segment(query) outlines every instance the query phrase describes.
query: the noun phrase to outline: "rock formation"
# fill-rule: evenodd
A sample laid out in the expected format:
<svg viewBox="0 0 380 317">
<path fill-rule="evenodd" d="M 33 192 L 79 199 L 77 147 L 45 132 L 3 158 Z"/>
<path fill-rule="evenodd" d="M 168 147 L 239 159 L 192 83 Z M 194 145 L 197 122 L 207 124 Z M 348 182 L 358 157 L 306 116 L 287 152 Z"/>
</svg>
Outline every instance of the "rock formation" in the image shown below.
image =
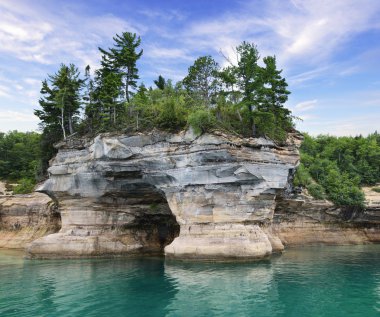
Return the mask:
<svg viewBox="0 0 380 317">
<path fill-rule="evenodd" d="M 155 131 L 149 134 L 127 135 L 100 135 L 91 140 L 80 139 L 63 142 L 49 169 L 50 177 L 38 190 L 48 195 L 57 203 L 62 219 L 62 227 L 59 233 L 52 234 L 34 241 L 28 249 L 29 255 L 42 257 L 57 256 L 88 256 L 161 252 L 164 247 L 166 257 L 215 259 L 238 258 L 259 258 L 272 253 L 272 246 L 278 239 L 265 230 L 272 221 L 278 194 L 285 191 L 299 159 L 298 148 L 300 140 L 298 134 L 290 135 L 287 146 L 281 148 L 265 138 L 245 139 L 219 134 L 204 134 L 197 137 L 190 131 L 177 134 L 169 134 Z"/>
<path fill-rule="evenodd" d="M 296 197 L 284 199 L 278 198 L 273 220 L 269 232 L 274 236 L 278 238 L 284 246 L 302 246 L 316 244 L 341 245 L 371 243 L 380 242 L 380 195 L 375 199 L 370 200 L 371 195 L 371 191 L 364 189 L 366 196 L 366 207 L 364 211 L 360 209 L 339 207 L 328 201 L 324 200 L 316 200 L 310 197 L 301 194 Z M 280 245 L 279 249 L 284 248 Z"/>
<path fill-rule="evenodd" d="M 59 212 L 57 213 L 54 205 L 50 198 L 43 194 L 39 193 L 35 193 L 28 195 L 0 195 L 0 247 L 13 248 L 24 248 L 27 244 L 36 239 L 51 233 L 57 232 L 61 228 Z"/>
</svg>

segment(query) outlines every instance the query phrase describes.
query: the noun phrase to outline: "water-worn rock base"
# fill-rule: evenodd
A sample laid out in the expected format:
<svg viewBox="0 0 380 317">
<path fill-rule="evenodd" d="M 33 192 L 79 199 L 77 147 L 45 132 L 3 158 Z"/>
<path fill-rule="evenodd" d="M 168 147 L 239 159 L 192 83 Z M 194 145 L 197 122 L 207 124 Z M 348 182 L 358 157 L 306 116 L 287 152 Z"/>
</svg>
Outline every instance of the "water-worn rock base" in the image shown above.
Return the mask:
<svg viewBox="0 0 380 317">
<path fill-rule="evenodd" d="M 208 224 L 206 225 L 201 225 L 181 226 L 181 235 L 165 248 L 165 254 L 168 258 L 187 259 L 205 259 L 209 260 L 238 259 L 251 259 L 262 258 L 272 253 L 272 246 L 267 236 L 258 225 L 228 224 Z"/>
</svg>

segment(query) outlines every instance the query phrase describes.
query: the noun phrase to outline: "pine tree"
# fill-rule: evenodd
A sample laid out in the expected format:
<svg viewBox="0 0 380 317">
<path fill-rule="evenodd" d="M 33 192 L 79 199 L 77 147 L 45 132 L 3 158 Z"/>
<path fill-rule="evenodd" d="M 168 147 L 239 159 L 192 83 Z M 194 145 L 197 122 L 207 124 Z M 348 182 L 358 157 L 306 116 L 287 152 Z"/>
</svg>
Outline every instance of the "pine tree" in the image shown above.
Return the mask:
<svg viewBox="0 0 380 317">
<path fill-rule="evenodd" d="M 158 89 L 163 90 L 165 89 L 166 82 L 164 78 L 160 75 L 159 76 L 157 80 L 154 80 L 154 84 L 156 85 Z"/>
<path fill-rule="evenodd" d="M 129 102 L 132 94 L 132 89 L 137 87 L 137 80 L 139 79 L 137 66 L 136 65 L 137 61 L 143 54 L 142 48 L 138 53 L 138 48 L 141 43 L 141 38 L 134 33 L 127 32 L 123 32 L 122 35 L 116 35 L 113 39 L 115 42 L 114 47 L 109 49 L 109 51 L 99 48 L 100 51 L 103 55 L 102 66 L 113 72 L 119 73 L 123 81 L 125 91 L 124 95 L 126 100 Z"/>
<path fill-rule="evenodd" d="M 256 128 L 256 124 L 254 118 L 254 111 L 258 109 L 258 105 L 261 99 L 262 93 L 262 68 L 257 64 L 260 57 L 256 45 L 243 41 L 236 49 L 238 56 L 238 62 L 234 72 L 237 77 L 237 83 L 243 95 L 242 105 L 247 107 L 249 118 L 249 124 L 252 130 L 252 136 L 256 136 L 257 133 Z"/>
<path fill-rule="evenodd" d="M 39 117 L 41 121 L 41 126 L 44 128 L 54 129 L 59 125 L 61 129 L 63 138 L 66 139 L 66 133 L 73 134 L 74 132 L 74 127 L 78 120 L 78 117 L 81 104 L 80 91 L 84 84 L 84 80 L 79 78 L 80 74 L 77 68 L 72 63 L 68 66 L 61 64 L 60 68 L 56 74 L 52 75 L 48 75 L 48 80 L 43 80 L 42 85 L 41 93 L 43 96 L 39 102 L 42 110 L 35 110 L 35 115 Z"/>
<path fill-rule="evenodd" d="M 188 75 L 183 79 L 183 83 L 186 89 L 193 95 L 195 99 L 201 101 L 207 108 L 213 103 L 220 86 L 218 80 L 218 76 L 219 66 L 217 62 L 210 56 L 204 56 L 198 58 L 190 68 L 189 66 Z"/>
</svg>

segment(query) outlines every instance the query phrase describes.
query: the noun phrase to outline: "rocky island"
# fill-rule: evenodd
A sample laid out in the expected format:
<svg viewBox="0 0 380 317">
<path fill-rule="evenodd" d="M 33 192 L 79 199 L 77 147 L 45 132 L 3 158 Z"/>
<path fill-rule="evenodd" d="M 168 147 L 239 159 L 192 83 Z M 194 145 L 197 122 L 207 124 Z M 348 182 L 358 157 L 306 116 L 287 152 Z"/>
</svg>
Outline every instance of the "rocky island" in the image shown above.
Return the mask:
<svg viewBox="0 0 380 317">
<path fill-rule="evenodd" d="M 37 190 L 40 209 L 26 202 L 22 205 L 9 201 L 21 198 L 10 198 L 0 201 L 0 208 L 2 228 L 0 242 L 4 247 L 27 247 L 27 253 L 32 257 L 78 257 L 141 254 L 164 254 L 168 258 L 217 260 L 262 258 L 287 246 L 322 243 L 331 244 L 352 244 L 376 242 L 380 241 L 380 203 L 375 199 L 370 202 L 364 212 L 351 208 L 340 208 L 325 200 L 319 201 L 301 194 L 295 194 L 292 185 L 292 179 L 300 159 L 298 149 L 303 137 L 297 133 L 289 134 L 286 145 L 280 147 L 266 138 L 243 138 L 216 132 L 212 134 L 207 133 L 197 136 L 190 130 L 175 134 L 157 131 L 132 135 L 116 134 L 101 134 L 94 138 L 69 139 L 56 145 L 59 150 L 48 171 L 50 176 Z M 7 242 L 10 235 L 19 237 L 16 244 Z"/>
</svg>

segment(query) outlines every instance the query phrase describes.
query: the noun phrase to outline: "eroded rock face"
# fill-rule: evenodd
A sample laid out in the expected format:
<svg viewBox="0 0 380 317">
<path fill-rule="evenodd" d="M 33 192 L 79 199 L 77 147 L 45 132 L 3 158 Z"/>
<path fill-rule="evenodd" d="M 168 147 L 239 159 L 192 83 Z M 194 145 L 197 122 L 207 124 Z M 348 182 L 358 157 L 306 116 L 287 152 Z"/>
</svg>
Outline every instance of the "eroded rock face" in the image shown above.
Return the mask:
<svg viewBox="0 0 380 317">
<path fill-rule="evenodd" d="M 375 243 L 380 242 L 380 196 L 373 195 L 370 190 L 364 189 L 366 196 L 366 207 L 364 211 L 353 208 L 340 208 L 328 201 L 324 200 L 316 200 L 307 196 L 301 195 L 296 199 L 278 199 L 272 225 L 267 229 L 267 233 L 277 238 L 282 242 L 278 246 L 279 251 L 284 246 L 301 246 L 317 244 L 340 245 L 354 244 Z"/>
<path fill-rule="evenodd" d="M 263 139 L 244 139 L 218 134 L 196 137 L 189 131 L 177 135 L 155 132 L 149 134 L 129 136 L 125 135 L 101 135 L 92 140 L 73 140 L 62 144 L 49 170 L 50 178 L 38 190 L 51 196 L 58 204 L 62 219 L 62 228 L 59 233 L 39 239 L 32 243 L 27 251 L 33 256 L 79 256 L 160 252 L 164 248 L 167 257 L 216 259 L 233 258 L 256 258 L 266 256 L 272 252 L 272 244 L 278 239 L 264 230 L 272 222 L 276 196 L 287 188 L 288 181 L 299 161 L 298 147 L 300 138 L 292 134 L 286 147 L 278 147 L 270 141 Z"/>
<path fill-rule="evenodd" d="M 40 193 L 35 193 L 28 195 L 16 195 L 0 196 L 0 248 L 24 248 L 30 242 L 45 235 L 56 232 L 60 229 L 60 216 L 56 211 L 54 204 L 48 196 Z"/>
</svg>

